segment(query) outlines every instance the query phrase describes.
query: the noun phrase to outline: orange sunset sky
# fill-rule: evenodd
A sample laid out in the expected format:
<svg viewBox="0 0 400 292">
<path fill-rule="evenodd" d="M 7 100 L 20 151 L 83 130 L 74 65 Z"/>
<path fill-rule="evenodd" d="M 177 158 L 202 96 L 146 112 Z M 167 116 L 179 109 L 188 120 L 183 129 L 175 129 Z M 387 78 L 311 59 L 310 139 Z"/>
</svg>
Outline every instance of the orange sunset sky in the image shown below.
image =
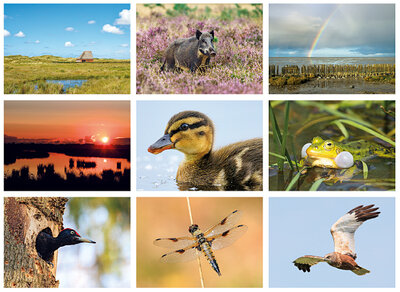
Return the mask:
<svg viewBox="0 0 400 292">
<path fill-rule="evenodd" d="M 5 136 L 20 139 L 46 139 L 62 142 L 82 142 L 90 138 L 96 143 L 107 143 L 112 141 L 117 138 L 130 138 L 130 101 L 6 101 L 4 104 L 4 121 L 5 125 L 4 132 Z"/>
</svg>

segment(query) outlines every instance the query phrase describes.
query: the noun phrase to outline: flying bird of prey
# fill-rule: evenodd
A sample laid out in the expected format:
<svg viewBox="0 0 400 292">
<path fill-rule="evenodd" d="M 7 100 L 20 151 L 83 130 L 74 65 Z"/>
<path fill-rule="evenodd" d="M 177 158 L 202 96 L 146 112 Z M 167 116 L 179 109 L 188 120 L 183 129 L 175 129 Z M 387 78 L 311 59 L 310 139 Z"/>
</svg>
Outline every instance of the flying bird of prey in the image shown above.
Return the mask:
<svg viewBox="0 0 400 292">
<path fill-rule="evenodd" d="M 374 212 L 380 208 L 376 208 L 372 205 L 365 206 L 361 205 L 351 210 L 334 223 L 330 230 L 333 238 L 335 251 L 324 256 L 325 257 L 307 255 L 297 258 L 293 263 L 298 269 L 304 272 L 310 272 L 310 267 L 320 262 L 326 262 L 333 267 L 344 270 L 349 270 L 358 275 L 363 275 L 370 272 L 370 271 L 359 266 L 355 261 L 356 258 L 355 247 L 354 233 L 363 222 L 377 217 L 381 212 Z"/>
</svg>

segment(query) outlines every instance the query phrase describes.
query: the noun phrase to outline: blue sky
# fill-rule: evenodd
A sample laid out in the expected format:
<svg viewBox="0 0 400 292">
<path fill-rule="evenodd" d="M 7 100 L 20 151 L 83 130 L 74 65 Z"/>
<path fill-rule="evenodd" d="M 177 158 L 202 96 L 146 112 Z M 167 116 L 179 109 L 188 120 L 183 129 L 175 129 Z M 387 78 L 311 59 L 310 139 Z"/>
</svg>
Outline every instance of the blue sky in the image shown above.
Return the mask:
<svg viewBox="0 0 400 292">
<path fill-rule="evenodd" d="M 370 197 L 366 198 L 269 198 L 269 273 L 270 287 L 394 287 L 395 273 L 395 200 L 391 198 L 379 198 Z M 314 255 L 321 256 L 334 251 L 333 240 L 330 233 L 330 229 L 333 223 L 350 210 L 360 205 L 375 204 L 381 213 L 378 217 L 363 223 L 355 233 L 355 241 L 357 257 L 356 263 L 372 272 L 363 276 L 358 276 L 351 272 L 333 268 L 324 262 L 311 267 L 311 273 L 304 273 L 296 268 L 292 262 L 297 258 L 304 255 Z"/>
<path fill-rule="evenodd" d="M 130 4 L 4 4 L 4 31 L 5 55 L 20 55 L 29 56 L 52 55 L 64 57 L 77 57 L 85 50 L 92 50 L 94 58 L 107 58 L 130 59 Z"/>
<path fill-rule="evenodd" d="M 312 51 L 311 57 L 393 57 L 395 53 L 395 4 L 271 4 L 269 12 L 269 57 L 304 57 L 308 56 L 315 40 L 319 39 Z M 319 31 L 323 31 L 318 38 Z"/>
<path fill-rule="evenodd" d="M 168 177 L 175 177 L 176 172 L 180 162 L 184 157 L 182 153 L 176 150 L 168 150 L 156 155 L 149 153 L 147 150 L 149 146 L 162 137 L 169 119 L 176 113 L 187 110 L 192 110 L 199 111 L 205 114 L 213 121 L 215 128 L 215 133 L 214 148 L 218 148 L 235 142 L 263 136 L 263 125 L 262 102 L 258 101 L 137 101 L 137 177 L 147 177 L 149 180 L 143 179 L 137 181 L 137 189 L 153 190 L 151 184 L 146 184 L 147 181 L 153 182 L 165 177 L 164 183 L 157 190 L 176 190 L 168 187 Z"/>
</svg>

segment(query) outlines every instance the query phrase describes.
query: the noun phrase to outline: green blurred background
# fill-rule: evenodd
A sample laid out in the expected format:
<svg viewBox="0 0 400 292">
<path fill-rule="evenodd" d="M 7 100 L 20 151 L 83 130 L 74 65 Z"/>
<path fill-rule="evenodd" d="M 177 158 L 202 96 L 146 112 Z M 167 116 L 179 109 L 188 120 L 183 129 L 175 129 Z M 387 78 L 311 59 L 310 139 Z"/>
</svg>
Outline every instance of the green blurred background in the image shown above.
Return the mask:
<svg viewBox="0 0 400 292">
<path fill-rule="evenodd" d="M 111 287 L 115 288 L 124 287 L 130 287 L 131 274 L 130 267 L 130 242 L 130 198 L 106 197 L 83 198 L 75 197 L 70 199 L 67 203 L 64 218 L 64 228 L 73 228 L 83 237 L 96 241 L 96 244 L 80 244 L 72 246 L 63 247 L 59 249 L 57 272 L 57 279 L 60 280 L 60 288 L 73 287 Z"/>
</svg>

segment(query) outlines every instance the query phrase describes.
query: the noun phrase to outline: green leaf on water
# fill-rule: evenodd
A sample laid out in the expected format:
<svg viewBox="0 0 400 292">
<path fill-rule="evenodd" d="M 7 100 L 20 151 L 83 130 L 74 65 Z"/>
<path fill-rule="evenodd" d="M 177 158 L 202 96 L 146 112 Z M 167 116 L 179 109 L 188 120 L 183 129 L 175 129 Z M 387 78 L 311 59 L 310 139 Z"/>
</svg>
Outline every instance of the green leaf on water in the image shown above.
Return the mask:
<svg viewBox="0 0 400 292">
<path fill-rule="evenodd" d="M 363 175 L 364 179 L 367 179 L 368 177 L 368 165 L 363 161 L 361 161 L 363 166 Z"/>
<path fill-rule="evenodd" d="M 310 187 L 309 191 L 318 191 L 319 186 L 325 181 L 325 178 L 321 178 L 319 179 L 313 183 L 314 184 Z"/>
</svg>

